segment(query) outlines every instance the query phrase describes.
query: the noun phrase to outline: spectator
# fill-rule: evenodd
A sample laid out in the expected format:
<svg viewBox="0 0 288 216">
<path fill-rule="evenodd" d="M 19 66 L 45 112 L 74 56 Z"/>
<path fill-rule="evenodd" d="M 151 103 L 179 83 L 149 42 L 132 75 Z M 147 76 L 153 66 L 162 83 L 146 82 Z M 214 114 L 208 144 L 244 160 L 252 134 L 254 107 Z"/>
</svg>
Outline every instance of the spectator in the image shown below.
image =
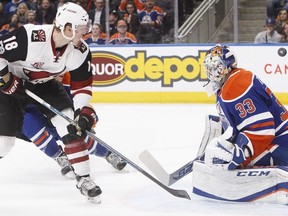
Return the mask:
<svg viewBox="0 0 288 216">
<path fill-rule="evenodd" d="M 139 29 L 136 35 L 137 40 L 139 44 L 153 44 L 157 43 L 158 38 L 156 29 L 152 27 L 149 25 L 141 25 L 140 24 Z"/>
<path fill-rule="evenodd" d="M 35 17 L 35 11 L 32 10 L 28 10 L 26 14 L 26 20 L 27 22 L 25 23 L 30 24 L 36 24 Z"/>
<path fill-rule="evenodd" d="M 121 0 L 111 0 L 113 1 L 109 1 L 109 6 L 110 10 L 113 10 L 118 11 L 119 10 L 119 6 L 121 2 Z"/>
<path fill-rule="evenodd" d="M 18 17 L 16 13 L 14 14 L 13 14 L 7 24 L 3 25 L 1 29 L 0 28 L 1 35 L 5 34 L 13 30 L 18 27 Z"/>
<path fill-rule="evenodd" d="M 112 0 L 112 1 L 110 0 L 109 3 L 109 9 L 110 11 L 114 10 L 118 11 L 118 10 L 120 3 L 121 0 Z M 96 8 L 95 4 L 93 4 L 93 0 L 85 0 L 87 1 L 86 4 L 86 10 L 88 11 Z M 106 7 L 105 2 L 106 4 L 105 0 L 104 0 L 104 4 Z"/>
<path fill-rule="evenodd" d="M 125 20 L 119 20 L 117 23 L 117 28 L 118 32 L 111 36 L 110 39 L 109 43 L 115 45 L 136 44 L 137 42 L 136 36 L 129 32 L 127 32 L 127 24 Z"/>
<path fill-rule="evenodd" d="M 283 37 L 282 43 L 283 42 L 284 43 L 288 43 L 288 22 L 286 22 L 283 27 L 282 33 Z"/>
<path fill-rule="evenodd" d="M 106 43 L 106 34 L 102 32 L 102 28 L 100 24 L 96 23 L 95 22 L 92 26 L 92 32 L 88 35 L 91 35 L 86 39 L 85 40 L 86 43 L 91 46 L 100 45 L 105 45 Z"/>
<path fill-rule="evenodd" d="M 11 21 L 8 25 L 8 29 L 2 29 L 0 32 L 0 36 L 7 34 L 12 31 L 16 29 L 17 28 L 16 23 L 12 22 Z"/>
<path fill-rule="evenodd" d="M 41 24 L 53 24 L 54 19 L 56 15 L 57 10 L 51 2 L 50 0 L 41 0 L 41 5 L 36 11 L 36 17 L 35 19 L 36 23 Z"/>
<path fill-rule="evenodd" d="M 91 0 L 88 0 L 86 7 L 86 11 L 88 11 L 88 12 L 93 9 L 95 9 L 95 4 L 92 3 L 95 1 Z M 77 2 L 78 1 L 83 1 L 81 0 L 76 0 L 76 4 Z"/>
<path fill-rule="evenodd" d="M 87 2 L 84 0 L 75 0 L 75 3 L 79 5 L 84 9 L 86 10 L 87 6 Z M 88 10 L 87 9 L 87 11 L 88 11 Z"/>
<path fill-rule="evenodd" d="M 256 35 L 254 43 L 256 44 L 259 43 L 279 43 L 281 42 L 283 37 L 275 30 L 276 22 L 274 18 L 268 18 L 266 19 L 266 23 L 265 28 L 267 29 L 261 32 L 260 32 Z"/>
<path fill-rule="evenodd" d="M 110 30 L 109 34 L 110 36 L 118 32 L 117 27 L 117 23 L 119 16 L 118 12 L 114 10 L 110 12 L 109 15 L 109 21 L 108 19 L 109 25 L 109 32 Z"/>
<path fill-rule="evenodd" d="M 155 5 L 155 0 L 146 0 L 144 4 L 145 7 L 144 8 L 138 15 L 140 22 L 140 26 L 144 25 L 148 25 L 152 28 L 155 28 L 158 37 L 157 38 L 157 43 L 159 43 L 161 41 L 162 37 L 162 31 L 163 15 L 163 11 L 160 7 L 156 6 Z"/>
<path fill-rule="evenodd" d="M 145 0 L 130 0 L 131 3 L 132 1 L 137 9 L 137 13 L 141 12 L 144 8 L 144 4 Z M 119 7 L 119 11 L 121 12 L 125 12 L 125 10 L 127 7 L 128 0 L 121 0 Z"/>
<path fill-rule="evenodd" d="M 11 15 L 15 13 L 16 13 L 17 9 L 19 4 L 25 2 L 24 0 L 12 0 L 5 5 L 5 9 L 4 10 L 6 14 L 10 14 Z"/>
<path fill-rule="evenodd" d="M 122 14 L 122 19 L 126 21 L 128 26 L 127 27 L 127 31 L 135 35 L 137 34 L 139 27 L 140 23 L 138 17 L 138 13 L 137 15 L 135 4 L 134 6 L 133 2 L 128 2 L 126 6 L 126 10 L 124 14 Z"/>
<path fill-rule="evenodd" d="M 89 18 L 91 19 L 92 23 L 97 23 L 104 27 L 105 26 L 106 16 L 104 4 L 104 0 L 94 0 L 95 9 L 92 9 L 88 11 Z M 105 33 L 105 28 L 103 30 Z"/>
<path fill-rule="evenodd" d="M 26 14 L 28 10 L 28 8 L 26 4 L 27 3 L 20 3 L 18 7 L 16 12 L 18 19 L 18 27 L 22 26 L 22 25 L 26 24 Z"/>
<path fill-rule="evenodd" d="M 55 4 L 56 7 L 58 8 L 65 4 L 67 1 L 68 0 L 58 0 Z M 81 5 L 80 4 L 80 6 L 81 6 Z"/>
<path fill-rule="evenodd" d="M 2 26 L 8 23 L 9 23 L 9 15 L 4 12 L 4 7 L 2 2 L 0 2 L 0 28 L 1 30 Z"/>
<path fill-rule="evenodd" d="M 36 0 L 28 0 L 24 2 L 26 3 L 29 10 L 31 10 L 36 11 L 38 7 L 38 1 Z"/>
<path fill-rule="evenodd" d="M 283 29 L 284 24 L 288 21 L 288 13 L 286 9 L 280 9 L 276 18 L 277 23 L 275 29 L 279 34 L 281 34 Z"/>
<path fill-rule="evenodd" d="M 168 34 L 170 29 L 173 28 L 174 24 L 174 0 L 157 0 L 157 6 L 159 6 L 163 11 L 163 26 L 162 31 L 163 29 L 162 35 L 164 35 Z"/>
<path fill-rule="evenodd" d="M 288 0 L 267 0 L 267 16 L 271 18 L 276 18 L 277 15 L 279 10 L 283 8 L 286 9 L 288 9 Z"/>
</svg>

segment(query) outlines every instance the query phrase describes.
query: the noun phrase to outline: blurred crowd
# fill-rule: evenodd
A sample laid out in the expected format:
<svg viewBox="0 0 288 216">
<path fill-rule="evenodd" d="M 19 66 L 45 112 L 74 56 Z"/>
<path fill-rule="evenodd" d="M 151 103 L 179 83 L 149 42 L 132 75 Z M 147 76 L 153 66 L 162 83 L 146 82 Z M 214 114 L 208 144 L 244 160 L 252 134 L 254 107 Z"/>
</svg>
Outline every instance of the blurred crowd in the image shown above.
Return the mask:
<svg viewBox="0 0 288 216">
<path fill-rule="evenodd" d="M 138 43 L 145 44 L 149 44 L 166 43 L 165 39 L 169 35 L 173 34 L 174 22 L 174 0 L 109 0 L 108 10 L 106 10 L 105 4 L 106 0 L 71 0 L 82 6 L 88 13 L 89 17 L 93 23 L 91 32 L 83 38 L 90 45 L 121 44 L 134 44 Z M 31 23 L 39 25 L 46 24 L 52 24 L 56 15 L 57 8 L 67 2 L 67 0 L 60 0 L 56 1 L 50 0 L 12 0 L 8 1 L 0 1 L 0 36 L 6 34 L 23 25 Z M 178 0 L 178 25 L 183 24 L 186 15 L 192 14 L 194 4 L 194 0 Z M 110 13 L 106 16 L 107 11 Z"/>
<path fill-rule="evenodd" d="M 256 35 L 254 43 L 287 43 L 288 41 L 288 0 L 267 0 L 267 18 L 264 24 L 265 29 Z"/>
</svg>

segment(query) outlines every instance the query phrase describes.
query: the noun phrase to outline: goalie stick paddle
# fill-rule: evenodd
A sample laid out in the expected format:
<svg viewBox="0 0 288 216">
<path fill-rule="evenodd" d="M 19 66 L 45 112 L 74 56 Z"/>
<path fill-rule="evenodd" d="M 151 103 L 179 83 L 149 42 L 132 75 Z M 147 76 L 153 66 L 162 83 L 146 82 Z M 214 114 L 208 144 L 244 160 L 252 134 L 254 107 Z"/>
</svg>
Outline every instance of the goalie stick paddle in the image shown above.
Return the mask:
<svg viewBox="0 0 288 216">
<path fill-rule="evenodd" d="M 147 168 L 149 168 L 152 173 L 164 184 L 168 186 L 169 186 L 181 179 L 188 174 L 193 171 L 193 165 L 194 161 L 202 159 L 202 157 L 204 157 L 206 147 L 214 137 L 218 137 L 220 136 L 222 132 L 222 128 L 221 124 L 219 125 L 220 120 L 218 116 L 208 115 L 207 115 L 205 119 L 205 131 L 199 147 L 197 155 L 195 159 L 189 162 L 170 174 L 165 171 L 164 169 L 148 150 L 143 151 L 139 156 L 140 160 L 144 163 Z M 226 135 L 227 139 L 232 135 Z"/>
<path fill-rule="evenodd" d="M 169 186 L 173 184 L 181 179 L 185 176 L 193 171 L 193 162 L 196 160 L 200 159 L 202 156 L 202 154 L 197 157 L 191 161 L 190 161 L 170 174 L 166 171 L 164 169 L 161 165 L 155 158 L 148 150 L 144 150 L 139 156 L 140 159 L 144 164 L 160 181 L 162 183 L 167 186 Z"/>
<path fill-rule="evenodd" d="M 90 131 L 85 131 L 90 137 L 99 143 L 104 146 L 112 152 L 119 156 L 134 168 L 162 188 L 171 194 L 177 197 L 182 198 L 189 199 L 190 201 L 190 197 L 186 190 L 182 190 L 170 188 L 165 185 L 159 181 L 139 166 L 117 151 L 105 142 L 103 141 Z M 29 90 L 27 89 L 24 91 L 32 98 L 53 112 L 57 115 L 61 116 L 71 124 L 76 125 L 75 121 L 71 119 L 63 113 L 56 109 L 39 97 Z"/>
<path fill-rule="evenodd" d="M 185 176 L 193 171 L 193 165 L 194 161 L 199 160 L 205 155 L 205 150 L 208 144 L 214 136 L 220 136 L 219 131 L 213 130 L 213 135 L 212 137 L 208 136 L 204 136 L 201 142 L 196 158 L 182 166 L 173 172 L 169 174 L 153 156 L 148 150 L 144 150 L 139 156 L 140 159 L 149 170 L 159 179 L 161 183 L 166 184 L 164 185 L 169 186 L 173 184 L 181 179 Z M 222 140 L 223 139 L 229 139 L 232 135 L 233 131 L 232 127 L 228 127 L 225 132 L 225 133 L 221 135 Z M 205 134 L 210 134 L 211 129 L 209 125 L 209 128 L 206 128 Z M 207 120 L 211 119 L 212 116 L 207 119 Z"/>
</svg>

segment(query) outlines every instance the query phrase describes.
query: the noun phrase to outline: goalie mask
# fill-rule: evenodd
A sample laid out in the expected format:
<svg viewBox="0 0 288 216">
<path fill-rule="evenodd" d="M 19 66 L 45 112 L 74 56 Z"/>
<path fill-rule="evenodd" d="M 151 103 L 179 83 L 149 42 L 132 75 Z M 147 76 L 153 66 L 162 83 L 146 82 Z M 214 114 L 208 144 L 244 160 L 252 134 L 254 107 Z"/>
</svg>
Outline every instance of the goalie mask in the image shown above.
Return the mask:
<svg viewBox="0 0 288 216">
<path fill-rule="evenodd" d="M 86 11 L 80 6 L 74 3 L 68 2 L 61 6 L 58 10 L 55 19 L 55 26 L 60 29 L 63 36 L 67 39 L 72 40 L 75 36 L 75 31 L 80 32 L 84 35 L 89 32 L 91 31 L 91 21 Z M 71 38 L 67 37 L 64 33 L 64 30 L 67 24 L 71 24 L 71 26 L 73 31 L 73 35 Z"/>
<path fill-rule="evenodd" d="M 237 62 L 235 54 L 232 52 L 228 46 L 223 46 L 219 44 L 217 44 L 217 45 L 210 49 L 206 54 L 204 62 L 204 67 L 207 77 L 209 81 L 206 85 L 206 90 L 209 96 L 210 96 L 218 90 L 223 84 L 227 78 L 229 72 L 233 69 L 237 67 Z"/>
</svg>

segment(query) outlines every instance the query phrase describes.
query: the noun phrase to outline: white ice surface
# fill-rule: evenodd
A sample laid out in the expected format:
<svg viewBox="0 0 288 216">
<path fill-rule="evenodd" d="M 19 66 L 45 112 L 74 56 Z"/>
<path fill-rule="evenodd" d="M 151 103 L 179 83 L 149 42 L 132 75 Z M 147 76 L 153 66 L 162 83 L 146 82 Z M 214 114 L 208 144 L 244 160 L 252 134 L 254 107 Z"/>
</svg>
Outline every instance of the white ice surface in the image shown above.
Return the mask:
<svg viewBox="0 0 288 216">
<path fill-rule="evenodd" d="M 6 157 L 0 160 L 0 216 L 116 216 L 154 216 L 217 215 L 221 216 L 240 215 L 250 216 L 261 215 L 269 216 L 274 215 L 288 215 L 287 206 L 282 205 L 246 203 L 229 203 L 212 201 L 192 194 L 191 189 L 192 174 L 190 174 L 171 186 L 173 188 L 186 190 L 191 197 L 191 201 L 175 197 L 170 194 L 130 166 L 126 167 L 129 172 L 117 172 L 104 160 L 91 155 L 91 173 L 93 178 L 103 191 L 101 204 L 93 204 L 88 202 L 75 187 L 75 181 L 66 179 L 60 175 L 59 168 L 56 162 L 46 156 L 30 143 L 18 140 L 16 145 Z M 144 149 L 148 149 L 159 161 L 169 173 L 175 170 L 195 157 L 200 142 L 204 131 L 204 121 L 206 113 L 217 114 L 213 105 L 178 104 L 173 105 L 153 104 L 146 105 L 140 104 L 94 104 L 100 120 L 96 128 L 97 136 L 147 171 L 150 171 L 139 161 L 138 156 Z"/>
</svg>

